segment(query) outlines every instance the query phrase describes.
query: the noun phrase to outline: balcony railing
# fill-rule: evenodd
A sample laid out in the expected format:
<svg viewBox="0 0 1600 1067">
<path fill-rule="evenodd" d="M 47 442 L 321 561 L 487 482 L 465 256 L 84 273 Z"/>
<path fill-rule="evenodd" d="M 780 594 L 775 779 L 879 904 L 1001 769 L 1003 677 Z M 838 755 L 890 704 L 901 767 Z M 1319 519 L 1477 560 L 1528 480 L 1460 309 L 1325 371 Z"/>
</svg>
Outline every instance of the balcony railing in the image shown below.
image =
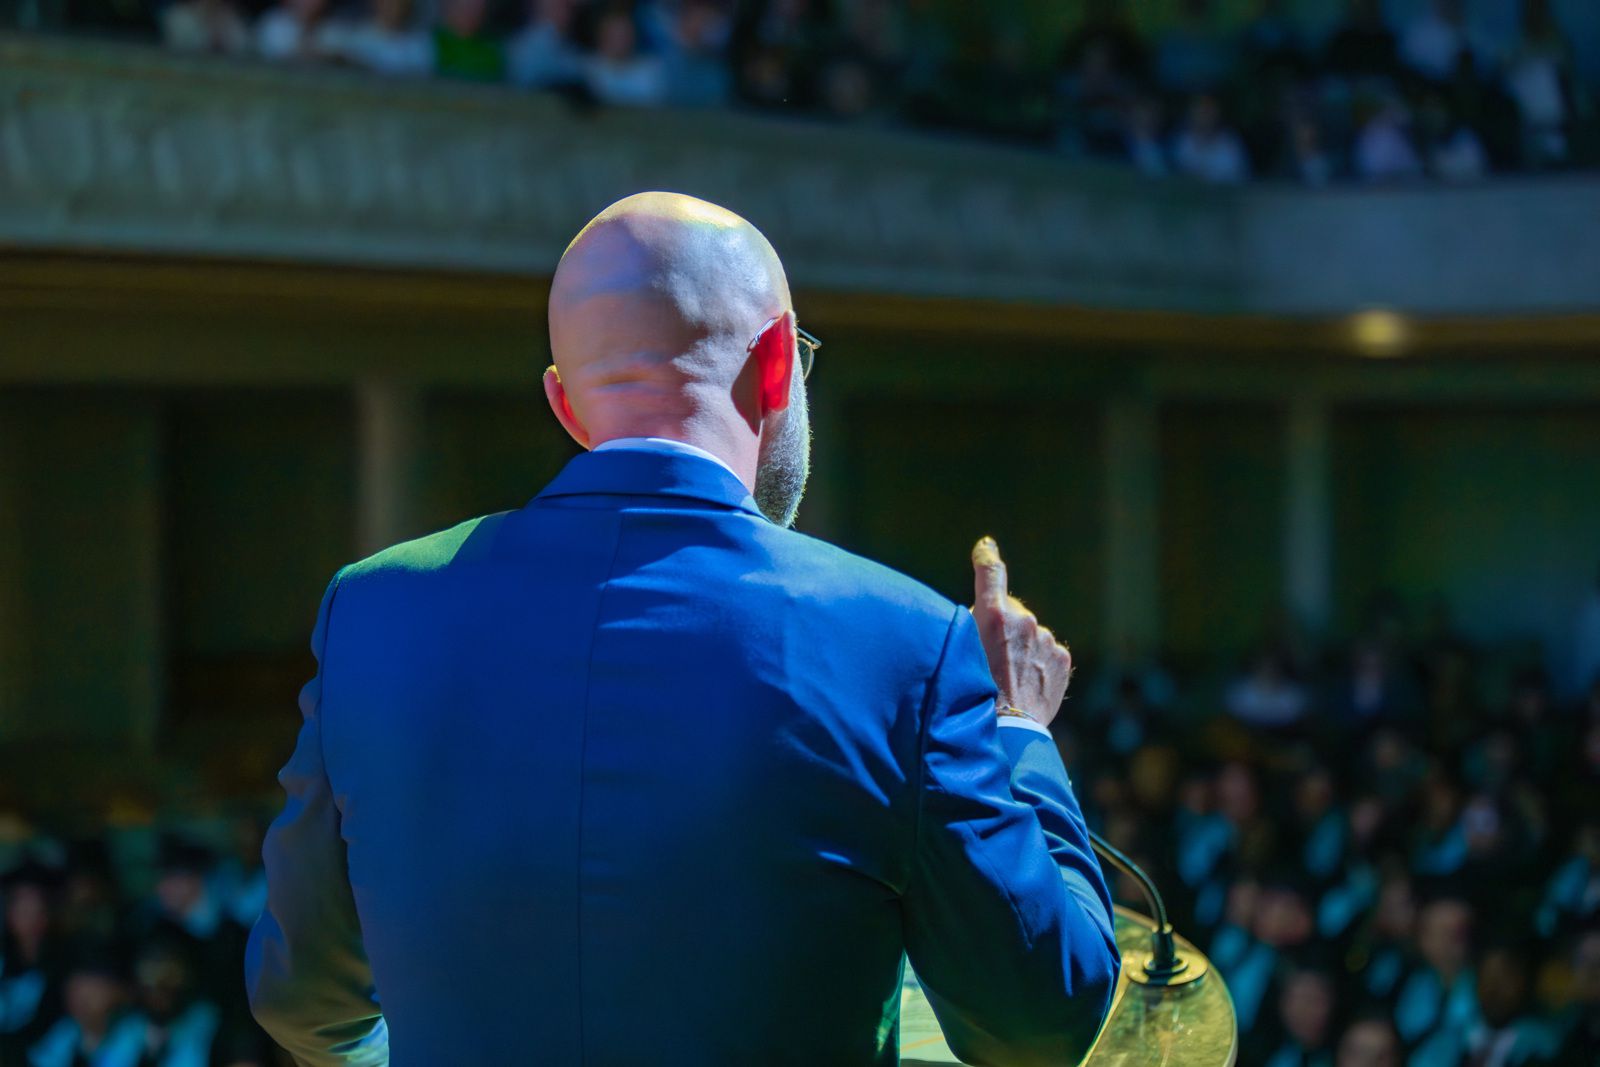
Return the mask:
<svg viewBox="0 0 1600 1067">
<path fill-rule="evenodd" d="M 337 71 L 308 72 L 173 56 L 144 47 L 0 35 L 0 243 L 22 249 L 105 250 L 530 275 L 547 275 L 576 227 L 612 199 L 645 188 L 672 188 L 716 200 L 748 216 L 773 238 L 799 286 L 848 292 L 1018 300 L 1042 304 L 1288 315 L 1341 313 L 1371 305 L 1448 315 L 1573 313 L 1600 310 L 1600 176 L 1502 180 L 1473 187 L 1307 190 L 1261 186 L 1220 189 L 1065 162 L 1029 153 L 909 134 L 843 129 L 720 113 L 575 109 L 561 100 L 483 87 L 397 84 Z"/>
</svg>

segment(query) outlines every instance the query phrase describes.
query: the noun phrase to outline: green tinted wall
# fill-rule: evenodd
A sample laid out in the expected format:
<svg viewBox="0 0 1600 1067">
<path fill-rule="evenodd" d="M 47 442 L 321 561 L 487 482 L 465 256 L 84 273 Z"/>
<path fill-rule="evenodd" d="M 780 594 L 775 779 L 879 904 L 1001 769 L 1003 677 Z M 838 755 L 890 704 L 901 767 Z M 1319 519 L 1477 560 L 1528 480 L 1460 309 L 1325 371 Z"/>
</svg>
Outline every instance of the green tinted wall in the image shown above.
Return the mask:
<svg viewBox="0 0 1600 1067">
<path fill-rule="evenodd" d="M 845 443 L 835 469 L 842 544 L 920 579 L 960 603 L 972 602 L 971 546 L 985 532 L 995 536 L 1009 565 L 1012 587 L 1053 631 L 1082 651 L 1095 651 L 1103 613 L 1102 535 L 1103 467 L 1099 410 L 1084 404 L 904 401 L 848 403 L 833 427 Z"/>
<path fill-rule="evenodd" d="M 1161 427 L 1161 606 L 1165 644 L 1182 659 L 1204 661 L 1243 649 L 1261 634 L 1263 619 L 1282 603 L 1284 466 L 1281 416 L 1270 406 L 1173 406 L 1163 411 Z"/>
<path fill-rule="evenodd" d="M 10 505 L 17 507 L 18 521 L 8 523 L 13 563 L 20 561 L 19 574 L 4 590 L 10 602 L 3 621 L 15 628 L 5 641 L 15 649 L 9 677 L 0 680 L 10 695 L 6 734 L 13 739 L 71 738 L 88 741 L 110 741 L 149 736 L 160 700 L 159 545 L 162 520 L 159 487 L 160 425 L 152 399 L 138 394 L 29 390 L 10 393 L 0 407 L 10 459 Z"/>
<path fill-rule="evenodd" d="M 430 395 L 425 401 L 418 464 L 418 533 L 445 528 L 483 513 L 520 508 L 535 496 L 577 450 L 549 410 L 541 388 L 506 388 L 491 391 L 445 392 Z"/>
<path fill-rule="evenodd" d="M 1474 637 L 1498 641 L 1532 635 L 1553 642 L 1559 653 L 1570 641 L 1572 615 L 1600 565 L 1600 419 L 1592 409 L 1348 410 L 1339 415 L 1334 431 L 1335 569 L 1339 613 L 1346 629 L 1355 625 L 1366 596 L 1375 589 L 1391 588 L 1415 603 L 1442 593 Z"/>
<path fill-rule="evenodd" d="M 347 392 L 335 390 L 214 390 L 171 393 L 166 415 L 166 576 L 170 701 L 164 725 L 178 729 L 195 722 L 217 725 L 239 714 L 274 715 L 292 711 L 294 694 L 314 669 L 308 643 L 321 594 L 337 567 L 351 559 L 354 551 L 354 409 Z"/>
</svg>

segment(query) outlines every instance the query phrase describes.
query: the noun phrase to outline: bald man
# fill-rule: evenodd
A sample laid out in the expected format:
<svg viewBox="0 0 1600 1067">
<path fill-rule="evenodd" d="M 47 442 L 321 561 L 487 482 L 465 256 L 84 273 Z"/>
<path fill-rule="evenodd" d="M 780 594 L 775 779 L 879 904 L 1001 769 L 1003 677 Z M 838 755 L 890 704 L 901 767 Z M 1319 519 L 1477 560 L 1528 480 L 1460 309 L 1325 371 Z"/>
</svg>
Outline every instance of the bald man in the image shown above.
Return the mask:
<svg viewBox="0 0 1600 1067">
<path fill-rule="evenodd" d="M 974 549 L 976 602 L 961 608 L 906 577 L 790 530 L 806 479 L 809 435 L 804 380 L 813 343 L 800 338 L 782 265 L 769 243 L 743 218 L 692 197 L 650 192 L 608 207 L 569 245 L 552 283 L 548 318 L 554 362 L 543 382 L 553 414 L 585 450 L 523 508 L 471 520 L 340 569 L 324 596 L 311 640 L 320 670 L 300 695 L 304 727 L 280 779 L 288 798 L 264 845 L 270 898 L 250 940 L 246 979 L 255 1016 L 301 1065 L 614 1067 L 788 1064 L 840 1067 L 896 1064 L 901 975 L 908 956 L 955 1050 L 972 1064 L 1074 1064 L 1094 1040 L 1118 973 L 1107 889 L 1049 730 L 1070 675 L 1070 655 L 1006 590 L 1005 567 L 992 540 Z"/>
</svg>

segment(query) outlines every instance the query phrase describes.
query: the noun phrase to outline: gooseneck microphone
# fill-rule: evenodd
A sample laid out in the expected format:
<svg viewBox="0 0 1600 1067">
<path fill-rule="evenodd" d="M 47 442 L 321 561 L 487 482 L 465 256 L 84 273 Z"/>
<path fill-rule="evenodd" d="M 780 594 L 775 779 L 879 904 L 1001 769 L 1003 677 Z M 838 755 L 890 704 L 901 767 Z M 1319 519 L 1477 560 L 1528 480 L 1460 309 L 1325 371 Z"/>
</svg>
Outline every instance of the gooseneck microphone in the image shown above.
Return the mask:
<svg viewBox="0 0 1600 1067">
<path fill-rule="evenodd" d="M 1197 952 L 1186 951 L 1178 944 L 1162 898 L 1152 879 L 1130 858 L 1090 829 L 1088 833 L 1093 848 L 1102 859 L 1137 883 L 1149 907 L 1155 928 L 1151 931 L 1151 952 L 1149 957 L 1137 966 L 1127 970 L 1128 980 L 1142 985 L 1157 986 L 1176 986 L 1191 983 L 1204 976 L 1209 968 L 1207 961 Z"/>
</svg>

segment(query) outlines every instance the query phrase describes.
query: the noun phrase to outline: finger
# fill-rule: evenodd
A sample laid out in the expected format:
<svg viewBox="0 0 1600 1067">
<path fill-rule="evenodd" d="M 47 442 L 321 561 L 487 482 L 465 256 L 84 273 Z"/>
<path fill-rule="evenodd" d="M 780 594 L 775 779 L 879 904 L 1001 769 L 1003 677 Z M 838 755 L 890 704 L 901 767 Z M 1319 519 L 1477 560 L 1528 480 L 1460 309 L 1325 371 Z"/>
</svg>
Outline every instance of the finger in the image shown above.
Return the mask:
<svg viewBox="0 0 1600 1067">
<path fill-rule="evenodd" d="M 1044 645 L 1049 646 L 1057 644 L 1053 633 L 1048 627 L 1040 626 L 1037 632 L 1039 638 Z"/>
<path fill-rule="evenodd" d="M 992 537 L 985 536 L 976 543 L 971 554 L 974 569 L 975 605 L 1003 609 L 1006 603 L 1007 589 L 1007 568 L 999 554 L 997 545 Z"/>
</svg>

